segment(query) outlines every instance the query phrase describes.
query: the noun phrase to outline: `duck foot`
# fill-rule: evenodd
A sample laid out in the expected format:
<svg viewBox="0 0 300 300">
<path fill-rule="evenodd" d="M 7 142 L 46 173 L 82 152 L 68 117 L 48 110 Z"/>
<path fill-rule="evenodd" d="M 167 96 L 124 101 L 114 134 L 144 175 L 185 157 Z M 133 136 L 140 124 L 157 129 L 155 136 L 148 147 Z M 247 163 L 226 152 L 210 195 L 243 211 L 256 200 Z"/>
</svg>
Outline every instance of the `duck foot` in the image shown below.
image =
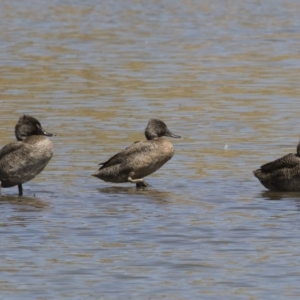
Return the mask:
<svg viewBox="0 0 300 300">
<path fill-rule="evenodd" d="M 136 183 L 136 187 L 139 188 L 147 187 L 149 185 L 142 179 L 144 178 L 136 179 L 132 179 L 129 175 L 128 180 L 128 181 L 132 183 Z"/>
<path fill-rule="evenodd" d="M 136 183 L 136 187 L 137 189 L 141 189 L 150 186 L 147 184 L 148 183 L 143 180 L 144 181 Z"/>
</svg>

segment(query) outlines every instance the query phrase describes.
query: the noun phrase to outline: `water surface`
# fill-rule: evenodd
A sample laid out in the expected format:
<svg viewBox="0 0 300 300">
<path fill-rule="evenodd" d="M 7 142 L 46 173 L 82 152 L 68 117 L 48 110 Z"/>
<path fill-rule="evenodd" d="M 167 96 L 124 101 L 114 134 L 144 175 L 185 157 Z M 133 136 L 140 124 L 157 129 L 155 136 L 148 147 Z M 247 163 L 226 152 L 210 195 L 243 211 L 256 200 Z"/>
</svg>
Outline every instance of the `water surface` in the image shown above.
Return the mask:
<svg viewBox="0 0 300 300">
<path fill-rule="evenodd" d="M 10 1 L 0 2 L 0 67 L 0 141 L 2 146 L 14 140 L 14 126 L 21 114 L 30 114 L 38 118 L 45 129 L 58 135 L 52 138 L 55 148 L 55 155 L 44 171 L 34 180 L 24 185 L 24 198 L 17 197 L 17 188 L 4 189 L 0 204 L 1 217 L 0 294 L 3 299 L 284 299 L 300 299 L 299 215 L 300 194 L 267 192 L 252 175 L 252 170 L 265 163 L 295 150 L 299 137 L 300 5 L 296 0 L 238 1 L 109 1 Z M 177 153 L 162 169 L 147 178 L 151 188 L 137 191 L 131 184 L 108 184 L 90 176 L 97 168 L 98 164 L 135 141 L 144 139 L 143 132 L 148 120 L 154 117 L 164 120 L 172 132 L 182 136 L 182 140 L 172 140 Z"/>
</svg>

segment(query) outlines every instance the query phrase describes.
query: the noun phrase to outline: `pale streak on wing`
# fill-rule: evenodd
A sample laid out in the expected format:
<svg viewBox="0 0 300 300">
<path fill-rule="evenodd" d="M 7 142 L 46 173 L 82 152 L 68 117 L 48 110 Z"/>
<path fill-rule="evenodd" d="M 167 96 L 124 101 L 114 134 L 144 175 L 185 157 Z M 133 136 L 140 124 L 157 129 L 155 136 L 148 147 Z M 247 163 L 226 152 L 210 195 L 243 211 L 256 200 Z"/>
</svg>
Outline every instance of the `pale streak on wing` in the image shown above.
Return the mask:
<svg viewBox="0 0 300 300">
<path fill-rule="evenodd" d="M 135 154 L 136 153 L 142 153 L 146 152 L 149 146 L 149 144 L 142 142 L 135 142 L 122 151 L 118 153 L 113 156 L 108 160 L 106 162 L 100 163 L 101 167 L 98 169 L 100 170 L 104 168 L 122 163 L 124 160 L 130 156 Z"/>
</svg>

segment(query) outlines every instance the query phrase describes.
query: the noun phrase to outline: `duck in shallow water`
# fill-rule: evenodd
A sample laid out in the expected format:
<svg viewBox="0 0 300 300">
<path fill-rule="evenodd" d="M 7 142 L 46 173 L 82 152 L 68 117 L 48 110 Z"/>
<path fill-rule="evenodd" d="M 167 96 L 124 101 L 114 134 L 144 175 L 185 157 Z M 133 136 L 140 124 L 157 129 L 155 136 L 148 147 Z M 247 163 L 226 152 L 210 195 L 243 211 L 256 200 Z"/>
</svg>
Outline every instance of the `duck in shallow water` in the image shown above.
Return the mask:
<svg viewBox="0 0 300 300">
<path fill-rule="evenodd" d="M 275 191 L 287 191 L 300 192 L 300 141 L 297 147 L 297 153 L 295 154 L 291 153 L 280 158 L 272 162 L 267 163 L 260 167 L 260 169 L 253 171 L 255 177 L 257 177 L 263 186 L 270 190 Z"/>
<path fill-rule="evenodd" d="M 23 191 L 22 184 L 31 180 L 43 170 L 52 157 L 53 153 L 53 143 L 45 136 L 52 136 L 55 134 L 48 133 L 43 129 L 39 121 L 33 117 L 28 115 L 23 115 L 19 120 L 15 127 L 15 135 L 18 141 L 10 143 L 3 147 L 0 151 L 0 196 L 1 194 L 1 187 L 6 188 L 18 185 L 19 195 L 23 195 Z"/>
<path fill-rule="evenodd" d="M 150 119 L 145 130 L 145 134 L 147 141 L 136 142 L 122 151 L 118 153 L 105 162 L 100 164 L 101 166 L 99 170 L 92 175 L 106 182 L 119 183 L 130 182 L 136 184 L 136 187 L 146 187 L 147 185 L 143 178 L 153 173 L 161 167 L 172 158 L 174 151 L 173 145 L 166 139 L 162 137 L 165 136 L 176 138 L 180 138 L 180 136 L 172 134 L 163 121 L 156 119 Z"/>
</svg>

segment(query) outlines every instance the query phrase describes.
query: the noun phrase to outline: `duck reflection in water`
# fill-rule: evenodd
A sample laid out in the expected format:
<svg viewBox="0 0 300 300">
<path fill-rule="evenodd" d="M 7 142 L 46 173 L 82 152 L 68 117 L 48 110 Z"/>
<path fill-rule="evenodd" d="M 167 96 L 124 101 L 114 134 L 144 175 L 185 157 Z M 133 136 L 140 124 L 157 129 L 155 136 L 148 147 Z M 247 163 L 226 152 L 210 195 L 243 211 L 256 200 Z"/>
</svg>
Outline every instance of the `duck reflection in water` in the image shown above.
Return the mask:
<svg viewBox="0 0 300 300">
<path fill-rule="evenodd" d="M 45 136 L 52 136 L 55 134 L 48 133 L 43 129 L 39 121 L 35 118 L 28 115 L 24 115 L 19 120 L 15 127 L 15 135 L 18 141 L 10 143 L 3 147 L 0 151 L 0 196 L 1 194 L 1 187 L 6 188 L 18 185 L 19 195 L 23 195 L 23 191 L 22 184 L 31 180 L 43 170 L 53 156 L 53 143 Z"/>
<path fill-rule="evenodd" d="M 2 195 L 0 203 L 0 205 L 2 205 L 6 203 L 19 206 L 19 211 L 32 211 L 32 209 L 36 210 L 37 209 L 43 209 L 49 207 L 49 204 L 46 202 L 37 197 L 33 196 L 34 197 L 30 196 L 17 197 L 10 195 Z"/>
<path fill-rule="evenodd" d="M 107 182 L 118 183 L 130 182 L 136 184 L 136 188 L 147 187 L 148 185 L 143 178 L 153 173 L 164 165 L 168 161 L 171 159 L 174 153 L 174 146 L 166 139 L 162 137 L 164 136 L 176 138 L 180 138 L 180 136 L 172 134 L 163 121 L 156 119 L 150 119 L 145 130 L 145 134 L 147 141 L 136 142 L 122 151 L 118 153 L 105 162 L 100 164 L 101 166 L 98 171 L 91 175 Z"/>
</svg>

